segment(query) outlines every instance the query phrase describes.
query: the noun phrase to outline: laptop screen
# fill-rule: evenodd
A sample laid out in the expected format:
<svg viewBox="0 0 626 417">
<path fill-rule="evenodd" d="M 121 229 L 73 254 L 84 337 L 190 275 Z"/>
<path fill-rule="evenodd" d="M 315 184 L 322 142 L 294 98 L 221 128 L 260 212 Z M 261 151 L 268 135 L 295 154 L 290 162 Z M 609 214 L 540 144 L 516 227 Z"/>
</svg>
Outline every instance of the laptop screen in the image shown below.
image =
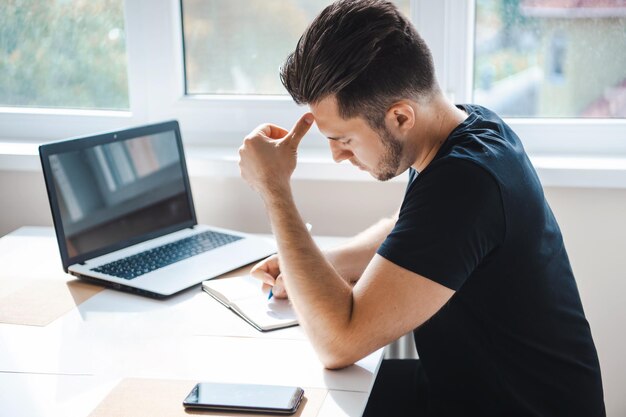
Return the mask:
<svg viewBox="0 0 626 417">
<path fill-rule="evenodd" d="M 118 248 L 142 241 L 141 237 L 160 235 L 159 231 L 170 230 L 177 225 L 195 222 L 191 200 L 187 190 L 187 178 L 176 129 L 123 139 L 123 132 L 109 139 L 92 141 L 93 146 L 77 146 L 77 150 L 68 150 L 48 155 L 49 170 L 56 193 L 57 208 L 62 226 L 67 258 L 78 258 L 88 253 L 100 252 L 104 248 Z"/>
</svg>

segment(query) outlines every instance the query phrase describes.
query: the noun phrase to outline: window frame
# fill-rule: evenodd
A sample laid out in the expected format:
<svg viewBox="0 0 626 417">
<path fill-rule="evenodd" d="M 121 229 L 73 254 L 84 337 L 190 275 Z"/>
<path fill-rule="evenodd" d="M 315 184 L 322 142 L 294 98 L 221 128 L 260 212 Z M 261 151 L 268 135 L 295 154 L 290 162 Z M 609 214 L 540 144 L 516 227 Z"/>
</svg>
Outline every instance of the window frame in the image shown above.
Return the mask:
<svg viewBox="0 0 626 417">
<path fill-rule="evenodd" d="M 599 157 L 614 156 L 626 157 L 626 118 L 619 119 L 605 118 L 517 118 L 505 117 L 505 121 L 519 136 L 527 152 L 532 155 L 595 156 Z M 473 65 L 475 22 L 475 0 L 441 0 L 443 4 L 438 6 L 427 0 L 417 0 L 418 6 L 428 18 L 437 21 L 435 15 L 444 21 L 445 25 L 425 34 L 437 41 L 444 47 L 442 55 L 444 62 L 439 65 L 447 71 L 438 70 L 443 90 L 458 103 L 473 103 Z M 457 45 L 465 45 L 461 52 L 457 52 Z"/>
<path fill-rule="evenodd" d="M 126 0 L 124 6 L 127 48 L 130 110 L 126 111 L 113 111 L 23 108 L 0 108 L 0 140 L 8 141 L 41 142 L 176 118 L 180 123 L 186 145 L 237 148 L 242 137 L 259 124 L 268 121 L 288 127 L 307 109 L 295 105 L 288 96 L 263 96 L 185 95 L 183 40 L 180 0 Z M 411 0 L 411 17 L 418 30 L 432 49 L 438 79 L 444 92 L 455 103 L 472 103 L 474 19 L 475 0 Z M 570 119 L 506 118 L 507 123 L 517 132 L 530 154 L 588 155 L 626 155 L 626 119 Z M 326 140 L 309 140 L 303 142 L 304 149 L 326 147 Z"/>
</svg>

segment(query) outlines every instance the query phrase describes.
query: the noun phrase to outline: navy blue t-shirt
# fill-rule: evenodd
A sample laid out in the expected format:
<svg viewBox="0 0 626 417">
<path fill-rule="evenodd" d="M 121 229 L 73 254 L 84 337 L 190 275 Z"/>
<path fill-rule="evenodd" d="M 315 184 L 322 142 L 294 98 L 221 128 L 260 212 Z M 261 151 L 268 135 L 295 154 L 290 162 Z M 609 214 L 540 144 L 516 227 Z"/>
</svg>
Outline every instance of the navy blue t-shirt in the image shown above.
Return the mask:
<svg viewBox="0 0 626 417">
<path fill-rule="evenodd" d="M 411 168 L 410 180 L 396 225 L 377 253 L 396 264 L 456 291 L 448 303 L 428 321 L 414 331 L 416 347 L 429 382 L 429 408 L 433 416 L 542 416 L 593 417 L 605 415 L 599 362 L 559 227 L 545 199 L 541 184 L 517 136 L 497 115 L 481 106 L 459 106 L 469 114 L 468 118 L 453 130 L 432 161 L 419 175 Z"/>
</svg>

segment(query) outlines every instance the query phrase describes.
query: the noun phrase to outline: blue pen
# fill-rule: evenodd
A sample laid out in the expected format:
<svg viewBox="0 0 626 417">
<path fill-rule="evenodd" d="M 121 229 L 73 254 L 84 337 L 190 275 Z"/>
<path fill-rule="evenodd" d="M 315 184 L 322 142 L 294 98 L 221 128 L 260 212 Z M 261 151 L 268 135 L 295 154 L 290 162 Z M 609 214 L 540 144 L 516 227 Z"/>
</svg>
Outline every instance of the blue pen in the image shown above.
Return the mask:
<svg viewBox="0 0 626 417">
<path fill-rule="evenodd" d="M 268 300 L 272 300 L 271 299 L 273 296 L 273 290 L 271 286 L 269 293 Z M 313 226 L 309 223 L 306 223 L 306 227 L 309 232 L 311 231 L 312 227 Z"/>
<path fill-rule="evenodd" d="M 273 287 L 270 287 L 269 295 L 268 297 L 268 301 L 272 299 L 271 298 L 273 297 Z"/>
</svg>

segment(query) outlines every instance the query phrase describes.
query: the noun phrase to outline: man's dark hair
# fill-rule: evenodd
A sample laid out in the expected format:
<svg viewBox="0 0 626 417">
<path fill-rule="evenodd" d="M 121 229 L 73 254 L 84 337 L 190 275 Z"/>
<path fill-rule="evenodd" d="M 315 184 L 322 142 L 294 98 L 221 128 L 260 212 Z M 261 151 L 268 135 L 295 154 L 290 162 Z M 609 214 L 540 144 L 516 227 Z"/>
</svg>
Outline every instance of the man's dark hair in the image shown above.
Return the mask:
<svg viewBox="0 0 626 417">
<path fill-rule="evenodd" d="M 298 42 L 295 51 L 288 56 L 280 74 L 282 83 L 297 104 L 315 104 L 330 95 L 336 95 L 340 116 L 345 119 L 362 116 L 375 128 L 383 128 L 385 112 L 397 100 L 426 98 L 439 89 L 435 78 L 432 56 L 428 47 L 407 18 L 390 1 L 374 0 L 339 0 L 324 9 L 308 27 Z"/>
</svg>

